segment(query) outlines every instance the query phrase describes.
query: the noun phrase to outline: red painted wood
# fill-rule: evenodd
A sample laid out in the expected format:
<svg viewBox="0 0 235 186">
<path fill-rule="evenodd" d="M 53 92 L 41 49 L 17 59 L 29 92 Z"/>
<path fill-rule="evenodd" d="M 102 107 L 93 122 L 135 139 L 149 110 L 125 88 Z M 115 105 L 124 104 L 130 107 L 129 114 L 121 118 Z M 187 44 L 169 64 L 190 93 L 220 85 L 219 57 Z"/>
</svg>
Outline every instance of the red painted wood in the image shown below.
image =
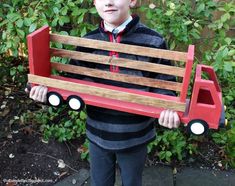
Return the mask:
<svg viewBox="0 0 235 186">
<path fill-rule="evenodd" d="M 99 107 L 111 109 L 121 111 L 135 114 L 152 117 L 155 118 L 159 118 L 160 114 L 161 111 L 165 109 L 161 108 L 155 107 L 140 105 L 138 104 L 121 101 L 115 100 L 115 97 L 114 99 L 110 99 L 97 96 L 94 96 L 86 94 L 82 94 L 77 92 L 73 92 L 60 89 L 52 88 L 54 87 L 50 87 L 49 86 L 48 91 L 54 91 L 62 95 L 63 99 L 66 100 L 68 96 L 72 95 L 76 95 L 82 98 L 87 105 L 91 105 Z M 181 117 L 183 114 L 183 112 L 178 112 L 179 116 Z"/>
<path fill-rule="evenodd" d="M 194 46 L 190 45 L 188 49 L 188 57 L 185 69 L 186 69 L 183 81 L 183 85 L 180 97 L 177 97 L 136 90 L 118 87 L 80 80 L 58 76 L 51 76 L 49 42 L 50 44 L 49 28 L 47 25 L 27 36 L 29 55 L 30 74 L 33 74 L 73 82 L 92 86 L 105 88 L 127 92 L 151 97 L 164 99 L 182 103 L 187 103 L 186 111 L 183 113 L 178 111 L 182 122 L 187 123 L 194 119 L 200 119 L 206 121 L 210 128 L 217 129 L 219 125 L 219 121 L 222 109 L 222 95 L 220 87 L 213 68 L 203 65 L 197 65 L 191 100 L 186 99 L 192 68 L 194 56 Z M 164 109 L 156 107 L 146 106 L 128 102 L 115 100 L 115 96 L 112 98 L 104 98 L 97 96 L 93 96 L 85 94 L 80 94 L 76 92 L 67 91 L 50 87 L 49 86 L 49 91 L 55 91 L 61 94 L 65 100 L 66 100 L 69 95 L 79 95 L 84 100 L 86 104 L 132 113 L 142 115 L 158 118 L 160 113 Z M 202 72 L 207 72 L 210 77 L 210 80 L 202 79 Z"/>
<path fill-rule="evenodd" d="M 182 89 L 180 93 L 180 100 L 181 102 L 185 102 L 187 97 L 188 87 L 189 87 L 190 79 L 192 71 L 193 62 L 194 58 L 194 45 L 190 45 L 188 49 L 188 53 L 186 65 L 185 70 L 185 75 L 183 79 L 183 84 Z"/>
<path fill-rule="evenodd" d="M 42 76 L 49 77 L 51 73 L 50 58 L 50 52 L 49 48 L 50 42 L 49 27 L 47 26 L 45 26 L 32 33 L 27 36 L 27 40 L 29 59 L 29 65 L 30 73 L 33 74 Z"/>
<path fill-rule="evenodd" d="M 77 95 L 81 97 L 85 102 L 86 104 L 105 108 L 117 110 L 130 113 L 136 114 L 157 118 L 159 117 L 160 113 L 165 108 L 160 108 L 156 107 L 146 106 L 134 103 L 131 103 L 123 101 L 115 100 L 115 97 L 112 98 L 114 99 L 110 99 L 97 96 L 94 96 L 86 94 L 82 94 L 77 92 L 73 92 L 59 89 L 51 87 L 49 87 L 49 91 L 55 91 L 61 94 L 65 101 L 69 95 Z M 122 91 L 131 93 L 135 93 L 140 95 L 144 95 L 152 97 L 154 97 L 176 101 L 180 98 L 177 97 L 164 95 L 136 90 L 118 87 L 91 82 L 89 82 L 82 80 L 68 78 L 60 76 L 51 76 L 51 78 L 56 79 L 58 79 L 77 83 L 82 84 L 99 87 Z M 184 112 L 178 112 L 179 115 L 182 116 Z"/>
<path fill-rule="evenodd" d="M 89 85 L 94 87 L 98 87 L 105 88 L 113 90 L 121 91 L 129 93 L 133 93 L 135 94 L 147 96 L 155 98 L 157 98 L 179 102 L 179 97 L 166 95 L 160 94 L 149 92 L 142 91 L 140 90 L 124 88 L 115 86 L 108 85 L 92 82 L 87 81 L 83 80 L 75 79 L 59 76 L 51 75 L 50 77 L 54 79 L 58 79 L 68 81 L 77 83 L 85 85 Z"/>
</svg>

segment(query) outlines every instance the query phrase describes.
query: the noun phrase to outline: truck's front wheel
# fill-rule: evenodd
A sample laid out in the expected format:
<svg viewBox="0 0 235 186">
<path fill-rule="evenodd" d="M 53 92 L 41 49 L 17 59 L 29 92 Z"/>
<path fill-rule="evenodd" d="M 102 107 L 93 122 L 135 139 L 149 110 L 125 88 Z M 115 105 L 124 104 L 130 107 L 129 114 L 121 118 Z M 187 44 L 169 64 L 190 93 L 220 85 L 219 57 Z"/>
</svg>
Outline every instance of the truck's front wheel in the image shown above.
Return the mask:
<svg viewBox="0 0 235 186">
<path fill-rule="evenodd" d="M 207 133 L 208 129 L 208 124 L 204 121 L 199 119 L 195 119 L 195 120 L 190 121 L 187 126 L 188 132 L 189 132 L 195 135 L 202 135 Z"/>
</svg>

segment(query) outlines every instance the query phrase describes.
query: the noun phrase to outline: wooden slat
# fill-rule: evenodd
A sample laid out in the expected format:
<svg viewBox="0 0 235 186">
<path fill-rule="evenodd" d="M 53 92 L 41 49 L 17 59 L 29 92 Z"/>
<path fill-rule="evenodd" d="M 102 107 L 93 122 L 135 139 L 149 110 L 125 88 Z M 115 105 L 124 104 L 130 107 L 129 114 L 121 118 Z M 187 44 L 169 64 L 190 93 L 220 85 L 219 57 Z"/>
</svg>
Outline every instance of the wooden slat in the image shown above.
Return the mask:
<svg viewBox="0 0 235 186">
<path fill-rule="evenodd" d="M 28 76 L 28 82 L 43 85 L 45 86 L 57 88 L 69 91 L 78 92 L 86 94 L 98 96 L 110 99 L 110 98 L 114 98 L 114 94 L 115 96 L 115 100 L 117 100 L 134 103 L 150 106 L 158 106 L 156 107 L 171 109 L 176 111 L 180 111 L 184 112 L 185 110 L 185 103 L 177 102 L 153 97 L 140 95 L 133 93 L 126 92 L 99 87 L 90 86 L 82 84 L 80 84 L 72 82 L 49 78 L 30 74 Z"/>
<path fill-rule="evenodd" d="M 77 37 L 67 36 L 55 34 L 50 34 L 50 40 L 53 42 L 58 42 L 63 44 L 67 44 L 76 46 L 80 46 L 89 48 L 102 49 L 100 50 L 114 51 L 122 53 L 126 53 L 135 55 L 146 56 L 157 58 L 166 59 L 170 60 L 186 62 L 187 60 L 187 53 L 175 51 L 166 50 L 160 49 L 150 48 L 138 46 L 124 44 L 116 43 L 109 42 L 83 38 Z"/>
<path fill-rule="evenodd" d="M 124 67 L 134 69 L 146 71 L 151 72 L 166 74 L 180 77 L 184 77 L 185 72 L 185 68 L 181 68 L 179 67 L 166 65 L 158 64 L 142 61 L 133 60 L 122 58 L 113 58 L 110 56 L 106 56 L 94 54 L 90 54 L 82 52 L 72 51 L 62 49 L 58 49 L 52 48 L 50 52 L 51 52 L 51 56 L 56 56 L 70 58 L 89 62 L 93 62 L 101 64 L 110 65 L 115 65 L 120 67 Z"/>
<path fill-rule="evenodd" d="M 93 77 L 112 80 L 127 83 L 145 86 L 156 88 L 168 89 L 169 90 L 180 91 L 182 88 L 182 84 L 180 83 L 169 81 L 160 80 L 151 78 L 142 77 L 124 74 L 118 73 L 114 73 L 106 71 L 95 69 L 77 66 L 65 64 L 56 63 L 52 62 L 51 64 L 52 68 L 53 68 L 60 71 L 68 72 L 83 75 Z"/>
</svg>

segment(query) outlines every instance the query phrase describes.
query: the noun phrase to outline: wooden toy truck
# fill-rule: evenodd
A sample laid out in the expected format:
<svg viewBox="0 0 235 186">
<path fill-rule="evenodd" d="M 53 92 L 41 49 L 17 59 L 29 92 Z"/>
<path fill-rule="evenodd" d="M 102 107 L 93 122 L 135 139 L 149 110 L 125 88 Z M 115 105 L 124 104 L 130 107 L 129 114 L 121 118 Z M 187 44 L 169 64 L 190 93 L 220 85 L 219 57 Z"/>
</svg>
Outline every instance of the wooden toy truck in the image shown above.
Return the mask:
<svg viewBox="0 0 235 186">
<path fill-rule="evenodd" d="M 225 121 L 221 90 L 217 80 L 216 75 L 212 67 L 201 65 L 197 65 L 195 75 L 192 95 L 190 99 L 186 98 L 189 85 L 194 57 L 194 46 L 190 45 L 187 53 L 181 52 L 158 49 L 115 43 L 94 40 L 83 38 L 59 35 L 57 34 L 49 34 L 49 26 L 45 26 L 27 36 L 29 59 L 30 74 L 28 74 L 28 81 L 33 85 L 40 84 L 48 87 L 48 101 L 50 105 L 58 106 L 66 102 L 72 110 L 82 110 L 85 104 L 106 108 L 137 114 L 151 117 L 158 118 L 162 109 L 171 109 L 177 111 L 180 117 L 181 121 L 191 133 L 198 135 L 204 134 L 209 129 L 218 129 L 219 125 L 224 125 Z M 78 66 L 61 64 L 49 61 L 51 56 L 56 56 L 76 59 L 88 62 L 110 65 L 115 65 L 121 67 L 165 74 L 173 75 L 181 78 L 183 82 L 173 82 L 134 76 L 110 72 Z M 64 44 L 117 52 L 166 59 L 184 63 L 184 67 L 173 66 L 137 61 L 121 58 L 113 58 L 110 56 L 106 56 L 54 48 L 50 48 L 50 42 L 56 42 Z M 172 96 L 119 87 L 54 75 L 50 74 L 52 69 L 72 73 L 122 82 L 129 83 L 158 88 L 171 90 L 179 92 L 179 96 Z M 202 73 L 208 73 L 209 80 L 202 78 Z"/>
</svg>

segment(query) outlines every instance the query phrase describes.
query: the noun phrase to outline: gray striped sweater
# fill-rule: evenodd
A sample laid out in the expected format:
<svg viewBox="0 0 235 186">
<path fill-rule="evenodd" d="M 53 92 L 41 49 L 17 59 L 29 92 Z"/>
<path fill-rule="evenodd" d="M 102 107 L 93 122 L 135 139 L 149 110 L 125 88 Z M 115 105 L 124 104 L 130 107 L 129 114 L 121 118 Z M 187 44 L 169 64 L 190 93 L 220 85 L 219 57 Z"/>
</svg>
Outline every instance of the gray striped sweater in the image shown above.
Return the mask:
<svg viewBox="0 0 235 186">
<path fill-rule="evenodd" d="M 104 149 L 115 151 L 127 150 L 141 145 L 146 144 L 155 139 L 154 119 L 147 117 L 123 112 L 97 107 L 87 105 L 87 114 L 86 133 L 89 141 Z M 141 23 L 138 16 L 135 16 L 131 22 L 126 26 L 125 30 L 116 36 L 116 42 L 127 44 L 149 47 L 166 49 L 166 44 L 162 36 L 156 32 L 150 29 Z M 83 61 L 71 60 L 70 64 L 111 71 L 115 71 L 115 73 L 121 73 L 167 80 L 175 81 L 175 77 L 172 76 L 129 69 L 98 64 L 87 63 Z M 132 55 L 120 53 L 78 47 L 77 50 L 84 52 L 105 55 L 112 55 L 119 57 L 131 59 L 171 65 L 169 61 L 145 57 L 136 55 Z M 141 86 L 96 78 L 92 78 L 92 81 L 105 84 L 118 86 L 127 88 L 138 89 L 170 95 L 174 95 L 174 92 L 166 90 Z M 84 37 L 93 39 L 113 42 L 113 38 L 112 33 L 104 30 L 102 21 L 99 28 L 89 33 Z M 74 75 L 77 78 L 89 78 L 89 77 Z"/>
</svg>

